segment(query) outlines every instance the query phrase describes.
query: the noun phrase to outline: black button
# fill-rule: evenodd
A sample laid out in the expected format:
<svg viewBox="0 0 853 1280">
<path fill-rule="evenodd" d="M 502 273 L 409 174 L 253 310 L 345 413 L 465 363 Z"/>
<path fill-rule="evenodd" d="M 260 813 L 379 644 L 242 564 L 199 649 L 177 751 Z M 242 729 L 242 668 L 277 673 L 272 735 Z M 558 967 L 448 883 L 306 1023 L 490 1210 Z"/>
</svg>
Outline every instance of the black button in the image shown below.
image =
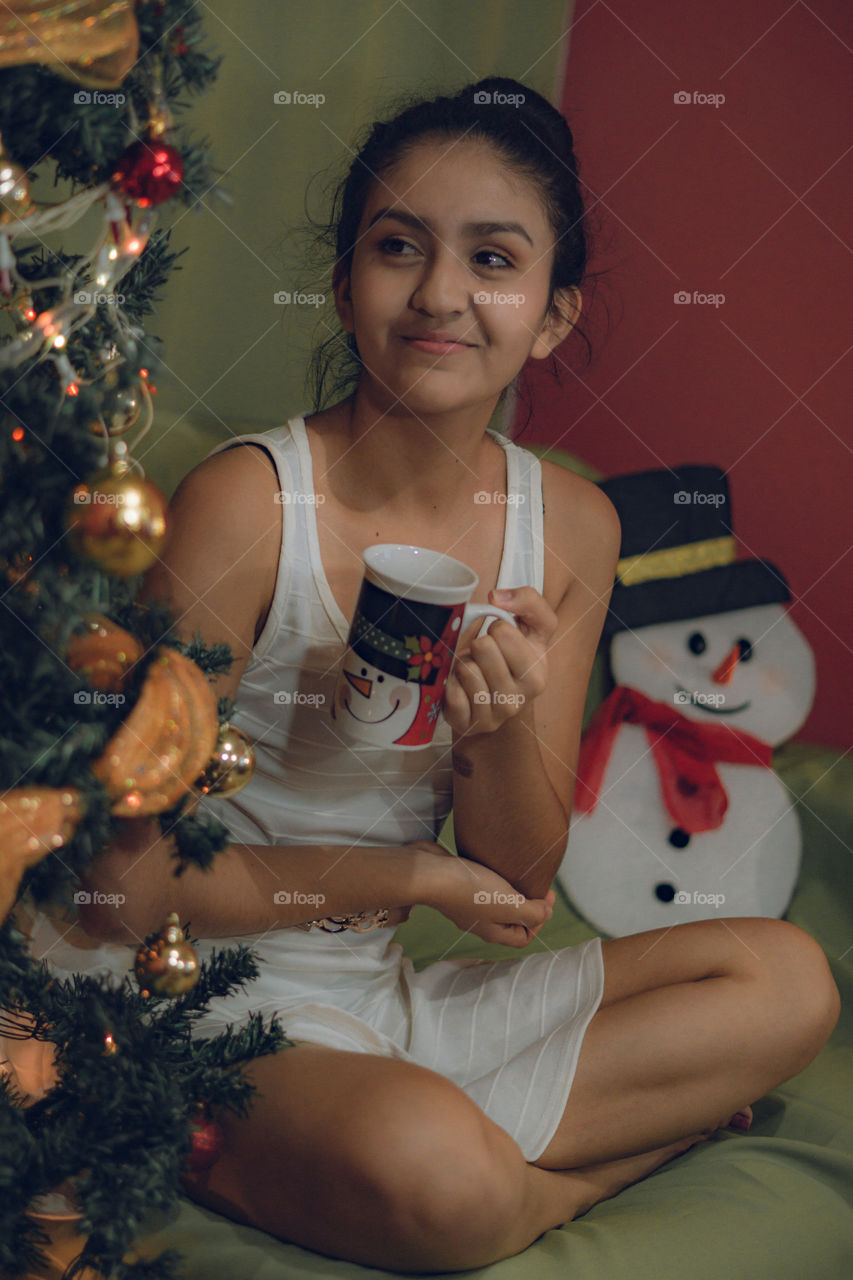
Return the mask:
<svg viewBox="0 0 853 1280">
<path fill-rule="evenodd" d="M 670 883 L 659 883 L 655 888 L 654 892 L 656 897 L 661 901 L 667 903 L 671 902 L 675 895 L 675 889 Z"/>
<path fill-rule="evenodd" d="M 669 833 L 668 840 L 673 847 L 681 849 L 687 846 L 690 840 L 690 834 L 680 827 L 676 827 Z"/>
</svg>

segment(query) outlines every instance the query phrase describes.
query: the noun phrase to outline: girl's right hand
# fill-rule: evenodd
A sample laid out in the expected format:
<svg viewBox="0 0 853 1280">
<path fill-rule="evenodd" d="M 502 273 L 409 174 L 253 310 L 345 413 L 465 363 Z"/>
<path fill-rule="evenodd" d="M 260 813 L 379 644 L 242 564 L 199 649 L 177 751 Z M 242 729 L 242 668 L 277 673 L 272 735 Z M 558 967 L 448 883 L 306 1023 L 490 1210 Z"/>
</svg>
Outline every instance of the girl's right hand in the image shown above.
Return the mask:
<svg viewBox="0 0 853 1280">
<path fill-rule="evenodd" d="M 544 899 L 527 899 L 499 874 L 472 859 L 454 855 L 438 844 L 428 841 L 419 841 L 410 846 L 432 854 L 436 860 L 429 896 L 421 899 L 428 905 L 439 911 L 465 932 L 473 933 L 488 942 L 519 948 L 526 946 L 551 916 L 556 894 L 550 889 Z"/>
</svg>

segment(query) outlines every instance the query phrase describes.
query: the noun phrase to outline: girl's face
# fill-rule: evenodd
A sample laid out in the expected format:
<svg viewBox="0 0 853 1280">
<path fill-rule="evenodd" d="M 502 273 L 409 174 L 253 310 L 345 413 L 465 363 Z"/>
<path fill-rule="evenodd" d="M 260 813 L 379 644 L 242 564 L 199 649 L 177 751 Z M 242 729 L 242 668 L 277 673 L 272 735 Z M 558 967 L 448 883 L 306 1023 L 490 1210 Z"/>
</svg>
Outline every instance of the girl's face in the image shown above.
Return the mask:
<svg viewBox="0 0 853 1280">
<path fill-rule="evenodd" d="M 533 187 L 509 170 L 487 143 L 443 140 L 420 143 L 382 179 L 373 182 L 362 217 L 348 277 L 339 272 L 335 279 L 335 302 L 345 331 L 354 333 L 374 400 L 391 410 L 399 399 L 411 413 L 425 415 L 481 405 L 492 407 L 529 357 L 544 358 L 567 335 L 579 311 L 580 296 L 576 289 L 556 298 L 562 312 L 546 311 L 555 236 Z"/>
</svg>

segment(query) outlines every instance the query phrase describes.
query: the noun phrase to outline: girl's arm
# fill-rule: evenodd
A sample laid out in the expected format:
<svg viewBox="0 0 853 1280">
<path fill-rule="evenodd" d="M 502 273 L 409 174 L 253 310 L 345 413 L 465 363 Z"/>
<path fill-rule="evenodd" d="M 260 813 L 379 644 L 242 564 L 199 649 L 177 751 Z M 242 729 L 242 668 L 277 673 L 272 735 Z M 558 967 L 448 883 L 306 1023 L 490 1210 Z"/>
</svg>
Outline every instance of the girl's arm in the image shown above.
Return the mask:
<svg viewBox="0 0 853 1280">
<path fill-rule="evenodd" d="M 556 559 L 573 567 L 572 578 L 555 612 L 532 586 L 519 588 L 511 600 L 492 599 L 521 617 L 522 632 L 498 620 L 486 635 L 471 642 L 468 657 L 447 684 L 448 716 L 454 715 L 454 830 L 458 851 L 500 873 L 528 897 L 543 898 L 565 856 L 587 687 L 612 588 L 621 540 L 620 520 L 611 502 L 596 486 L 584 481 L 579 499 L 578 478 L 567 474 L 557 502 L 548 502 L 555 515 L 549 527 Z M 507 696 L 525 699 L 513 703 Z"/>
</svg>

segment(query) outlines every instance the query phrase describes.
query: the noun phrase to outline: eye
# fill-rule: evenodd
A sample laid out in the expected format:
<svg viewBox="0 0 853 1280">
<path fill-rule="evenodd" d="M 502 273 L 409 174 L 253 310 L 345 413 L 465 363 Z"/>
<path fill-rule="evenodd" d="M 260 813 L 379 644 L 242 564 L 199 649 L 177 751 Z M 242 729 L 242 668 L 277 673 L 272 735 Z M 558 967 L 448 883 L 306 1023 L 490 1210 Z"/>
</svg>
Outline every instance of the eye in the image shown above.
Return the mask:
<svg viewBox="0 0 853 1280">
<path fill-rule="evenodd" d="M 386 253 L 390 256 L 410 256 L 402 251 L 408 249 L 417 252 L 415 247 L 400 237 L 388 237 L 379 242 L 378 247 L 381 252 Z"/>
<path fill-rule="evenodd" d="M 488 257 L 492 259 L 499 259 L 498 263 L 494 261 L 482 264 L 490 268 L 504 269 L 514 265 L 505 255 L 493 250 L 482 250 L 475 254 L 475 259 L 479 259 L 483 257 Z"/>
<path fill-rule="evenodd" d="M 366 668 L 362 668 L 360 673 L 362 677 L 366 677 L 367 675 L 367 670 Z"/>
<path fill-rule="evenodd" d="M 380 674 L 377 678 L 377 682 L 384 682 L 384 676 Z"/>
<path fill-rule="evenodd" d="M 707 647 L 707 643 L 704 636 L 700 631 L 692 632 L 687 641 L 687 646 L 692 653 L 697 656 L 703 653 Z"/>
<path fill-rule="evenodd" d="M 752 659 L 754 651 L 751 643 L 747 638 L 740 637 L 737 642 L 740 652 L 740 656 L 739 660 L 744 662 Z"/>
</svg>

